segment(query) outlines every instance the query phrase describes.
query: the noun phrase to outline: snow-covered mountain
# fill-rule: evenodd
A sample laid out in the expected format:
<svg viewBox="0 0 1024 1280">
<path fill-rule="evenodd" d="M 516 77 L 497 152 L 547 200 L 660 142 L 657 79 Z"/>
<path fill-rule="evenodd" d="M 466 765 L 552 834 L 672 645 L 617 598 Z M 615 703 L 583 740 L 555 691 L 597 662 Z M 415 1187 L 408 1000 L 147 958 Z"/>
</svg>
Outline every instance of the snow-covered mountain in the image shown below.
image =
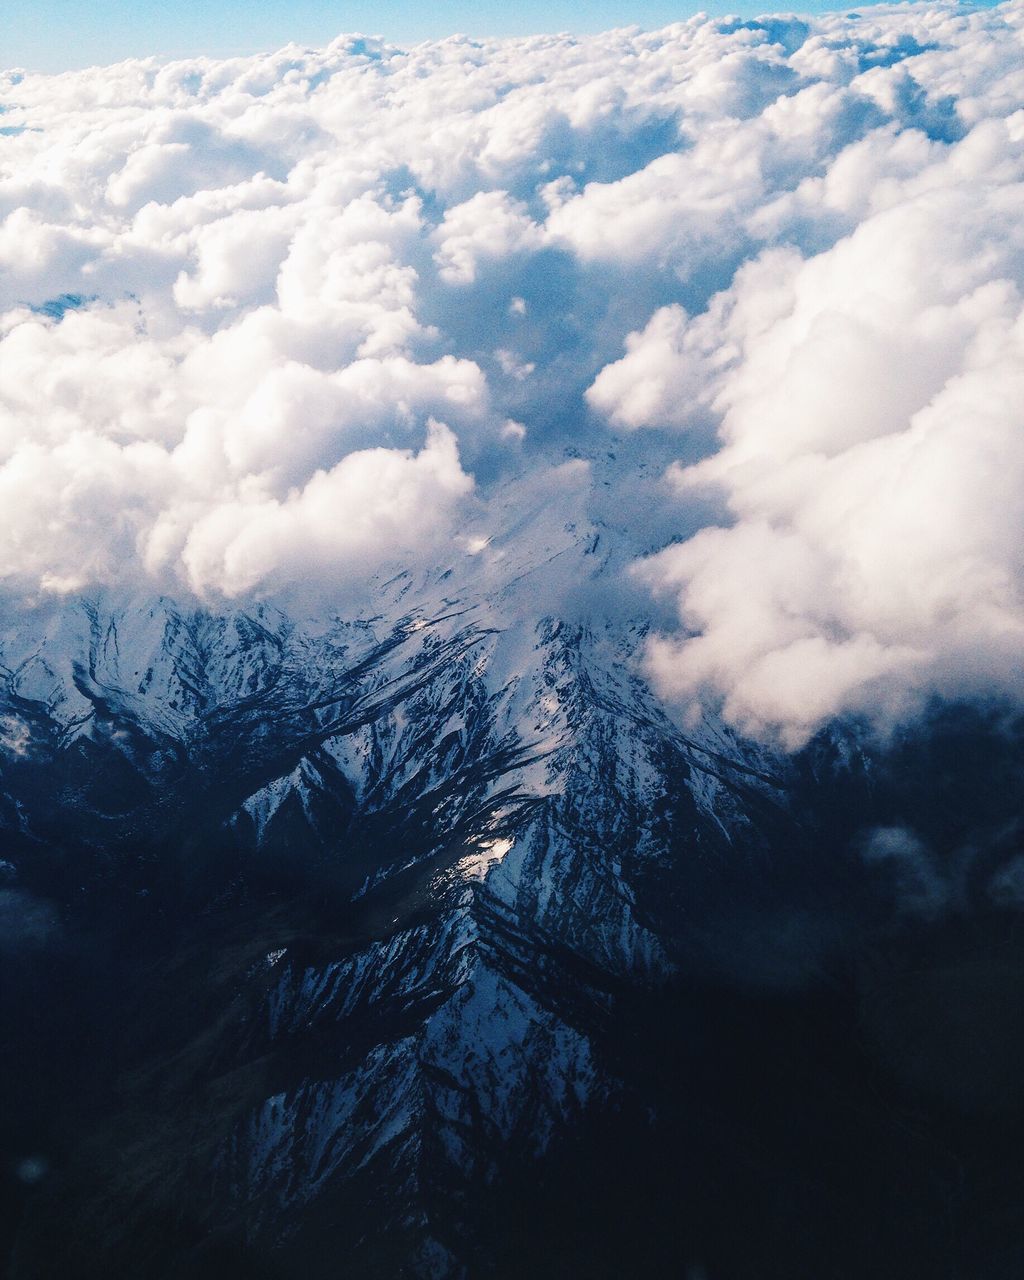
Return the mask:
<svg viewBox="0 0 1024 1280">
<path fill-rule="evenodd" d="M 83 1104 L 48 1134 L 29 1104 L 7 1143 L 21 1161 L 40 1149 L 54 1171 L 33 1188 L 11 1252 L 13 1277 L 61 1273 L 109 1275 L 280 1274 L 432 1277 L 529 1274 L 501 1256 L 501 1238 L 538 1250 L 537 1273 L 567 1274 L 542 1246 L 548 1226 L 494 1228 L 495 1205 L 517 1214 L 525 1200 L 508 1190 L 547 1168 L 578 1170 L 571 1144 L 622 1121 L 656 1133 L 666 1110 L 666 1079 L 650 1044 L 708 1035 L 683 1024 L 652 1033 L 693 983 L 787 1000 L 848 973 L 852 934 L 877 936 L 900 912 L 907 865 L 862 857 L 863 831 L 892 820 L 900 788 L 850 726 L 821 736 L 795 760 L 743 743 L 712 718 L 684 732 L 650 692 L 640 670 L 645 621 L 586 604 L 620 569 L 614 532 L 509 490 L 505 532 L 418 579 L 397 570 L 368 585 L 373 616 L 268 605 L 226 611 L 118 593 L 20 610 L 2 633 L 0 804 L 5 910 L 46 910 L 42 936 L 24 940 L 8 969 L 59 1010 L 10 1071 L 16 1088 L 31 1055 L 80 1042 L 81 1064 L 57 1067 L 63 1089 L 80 1068 Z M 670 1226 L 661 1221 L 657 1257 L 675 1257 Z M 679 1242 L 679 1271 L 704 1265 Z"/>
</svg>

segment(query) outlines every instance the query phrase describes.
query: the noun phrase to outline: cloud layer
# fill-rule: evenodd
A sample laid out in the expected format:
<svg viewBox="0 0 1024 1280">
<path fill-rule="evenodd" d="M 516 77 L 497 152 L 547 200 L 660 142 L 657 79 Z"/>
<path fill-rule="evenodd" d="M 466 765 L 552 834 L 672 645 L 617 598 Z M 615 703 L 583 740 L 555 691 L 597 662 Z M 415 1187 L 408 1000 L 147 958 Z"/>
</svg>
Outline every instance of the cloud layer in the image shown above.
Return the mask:
<svg viewBox="0 0 1024 1280">
<path fill-rule="evenodd" d="M 213 599 L 268 592 L 306 578 L 339 585 L 385 562 L 456 553 L 468 510 L 485 527 L 491 483 L 515 471 L 552 471 L 570 454 L 620 460 L 602 472 L 625 500 L 622 535 L 646 555 L 636 572 L 678 608 L 679 628 L 652 641 L 646 661 L 663 693 L 694 709 L 715 704 L 739 728 L 797 745 L 834 714 L 904 715 L 930 694 L 1020 693 L 1024 610 L 1024 72 L 1018 59 L 1024 10 L 1019 3 L 975 12 L 953 5 L 874 7 L 851 16 L 686 21 L 658 32 L 480 42 L 458 37 L 404 51 L 361 38 L 230 61 L 138 62 L 56 77 L 0 74 L 0 568 L 10 592 L 70 592 L 135 577 Z"/>
</svg>

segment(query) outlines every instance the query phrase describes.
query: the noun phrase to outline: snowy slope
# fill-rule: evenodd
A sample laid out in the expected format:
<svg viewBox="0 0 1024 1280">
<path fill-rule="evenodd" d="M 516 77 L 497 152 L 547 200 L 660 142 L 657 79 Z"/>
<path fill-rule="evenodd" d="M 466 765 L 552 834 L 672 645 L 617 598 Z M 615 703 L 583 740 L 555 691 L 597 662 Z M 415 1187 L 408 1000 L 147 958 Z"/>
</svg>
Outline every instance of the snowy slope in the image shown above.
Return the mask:
<svg viewBox="0 0 1024 1280">
<path fill-rule="evenodd" d="M 212 1218 L 237 1221 L 250 1244 L 282 1247 L 311 1228 L 324 1204 L 366 1205 L 367 1231 L 398 1231 L 411 1274 L 459 1274 L 473 1188 L 495 1181 L 509 1163 L 537 1156 L 588 1107 L 607 1105 L 623 1087 L 600 1042 L 617 1002 L 667 981 L 678 967 L 679 941 L 663 909 L 696 869 L 723 861 L 757 829 L 757 807 L 778 802 L 769 762 L 713 724 L 685 737 L 653 699 L 639 672 L 644 623 L 577 606 L 559 615 L 544 603 L 573 596 L 566 588 L 619 572 L 607 532 L 510 492 L 506 535 L 415 582 L 399 571 L 375 584 L 376 616 L 358 619 L 265 606 L 231 612 L 111 595 L 22 614 L 2 636 L 5 848 L 27 890 L 52 894 L 158 919 L 243 903 L 302 901 L 311 883 L 322 888 L 329 928 L 310 947 L 307 929 L 258 924 L 237 968 L 206 1076 L 231 1068 L 248 1081 L 219 1113 L 202 1166 L 190 1172 L 191 1188 Z"/>
</svg>

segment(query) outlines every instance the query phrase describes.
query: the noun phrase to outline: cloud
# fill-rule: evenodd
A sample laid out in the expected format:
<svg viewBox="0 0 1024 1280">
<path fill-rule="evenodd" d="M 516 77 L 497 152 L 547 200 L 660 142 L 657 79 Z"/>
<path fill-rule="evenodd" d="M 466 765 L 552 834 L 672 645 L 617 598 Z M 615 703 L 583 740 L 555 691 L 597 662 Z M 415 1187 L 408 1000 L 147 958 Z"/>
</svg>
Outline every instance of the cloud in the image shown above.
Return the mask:
<svg viewBox="0 0 1024 1280">
<path fill-rule="evenodd" d="M 723 495 L 732 522 L 658 554 L 642 570 L 651 583 L 677 594 L 685 636 L 655 640 L 649 658 L 658 683 L 672 696 L 697 699 L 709 689 L 724 698 L 725 715 L 751 733 L 775 732 L 795 746 L 834 714 L 885 708 L 900 712 L 927 694 L 973 694 L 982 685 L 1017 697 L 1021 687 L 1015 655 L 1024 636 L 1024 582 L 1020 573 L 1024 460 L 1019 407 L 1024 401 L 1024 245 L 1020 220 L 1022 191 L 981 183 L 972 191 L 933 188 L 872 216 L 823 254 L 775 259 L 776 277 L 738 273 L 730 308 L 720 306 L 723 346 L 735 340 L 738 354 L 714 384 L 720 446 L 713 456 L 670 477 L 681 497 L 709 485 Z M 677 341 L 660 362 L 678 381 L 688 357 Z M 757 292 L 768 287 L 773 295 L 760 307 Z"/>
<path fill-rule="evenodd" d="M 202 594 L 212 587 L 236 597 L 276 577 L 293 582 L 311 571 L 330 580 L 340 572 L 358 575 L 368 563 L 376 562 L 382 544 L 394 558 L 409 558 L 422 551 L 425 539 L 437 543 L 449 530 L 455 503 L 472 489 L 472 480 L 461 470 L 455 437 L 447 427 L 431 420 L 426 444 L 419 453 L 376 448 L 350 453 L 330 471 L 317 471 L 302 488 L 279 500 L 272 498 L 237 499 L 212 508 L 192 525 L 180 555 L 192 587 Z M 156 559 L 173 545 L 173 511 L 151 537 L 150 550 Z"/>
<path fill-rule="evenodd" d="M 685 428 L 693 424 L 710 402 L 717 387 L 719 367 L 729 359 L 729 348 L 707 323 L 694 322 L 682 306 L 675 304 L 658 309 L 642 331 L 629 334 L 626 339 L 626 356 L 604 367 L 585 394 L 589 405 L 615 425 L 630 429 L 645 427 Z"/>
<path fill-rule="evenodd" d="M 114 581 L 223 598 L 366 579 L 377 564 L 462 554 L 452 536 L 470 512 L 479 538 L 490 536 L 501 481 L 544 484 L 569 456 L 590 459 L 591 515 L 614 518 L 627 547 L 650 553 L 635 572 L 661 625 L 644 658 L 662 694 L 694 710 L 713 706 L 741 730 L 797 747 L 834 715 L 887 720 L 912 713 L 928 696 L 1021 695 L 1022 364 L 1024 96 L 1019 67 L 1020 3 L 976 10 L 941 1 L 803 18 L 689 19 L 657 31 L 485 41 L 454 37 L 404 50 L 363 37 L 236 60 L 140 61 L 55 77 L 0 73 L 0 579 L 16 592 L 71 592 Z"/>
<path fill-rule="evenodd" d="M 865 863 L 888 873 L 899 911 L 903 914 L 928 920 L 938 919 L 953 907 L 962 905 L 963 886 L 956 881 L 964 869 L 957 863 L 944 874 L 938 869 L 933 855 L 915 832 L 903 826 L 876 827 L 864 837 L 861 853 Z"/>
<path fill-rule="evenodd" d="M 544 243 L 543 232 L 530 218 L 525 206 L 509 197 L 506 191 L 477 192 L 471 199 L 448 210 L 436 234 L 438 246 L 435 256 L 442 280 L 451 284 L 466 284 L 475 281 L 479 262 L 491 259 L 504 259 L 513 254 L 539 247 Z"/>
</svg>

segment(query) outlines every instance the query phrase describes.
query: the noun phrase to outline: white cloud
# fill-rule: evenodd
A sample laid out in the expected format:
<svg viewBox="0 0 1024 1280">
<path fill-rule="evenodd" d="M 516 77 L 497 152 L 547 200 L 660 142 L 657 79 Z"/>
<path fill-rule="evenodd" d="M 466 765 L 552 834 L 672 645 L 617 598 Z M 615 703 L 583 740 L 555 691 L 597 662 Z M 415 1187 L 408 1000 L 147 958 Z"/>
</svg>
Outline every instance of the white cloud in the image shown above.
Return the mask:
<svg viewBox="0 0 1024 1280">
<path fill-rule="evenodd" d="M 258 496 L 242 497 L 213 507 L 192 525 L 181 553 L 190 585 L 201 594 L 215 589 L 234 597 L 278 579 L 301 582 L 305 574 L 322 581 L 364 571 L 367 565 L 378 563 L 382 546 L 395 559 L 422 554 L 425 542 L 435 546 L 450 529 L 456 503 L 472 489 L 472 480 L 461 469 L 455 437 L 448 428 L 431 420 L 426 446 L 418 453 L 377 448 L 351 453 L 329 471 L 317 471 L 301 490 L 292 491 L 282 500 Z M 156 529 L 156 541 L 165 555 L 164 528 Z"/>
<path fill-rule="evenodd" d="M 731 349 L 706 321 L 694 323 L 683 307 L 675 304 L 657 310 L 643 331 L 629 334 L 625 342 L 627 354 L 621 359 L 604 367 L 586 394 L 589 404 L 615 424 L 630 429 L 645 427 L 687 427 L 715 395 L 721 366 L 729 361 Z"/>
<path fill-rule="evenodd" d="M 443 281 L 453 284 L 470 284 L 476 279 L 479 262 L 491 259 L 504 259 L 515 253 L 540 247 L 544 240 L 543 231 L 533 223 L 522 203 L 510 198 L 507 192 L 489 191 L 478 193 L 469 200 L 448 210 L 436 235 L 438 246 L 435 256 Z"/>
<path fill-rule="evenodd" d="M 235 596 L 317 578 L 335 585 L 383 559 L 437 555 L 469 499 L 486 538 L 489 479 L 511 468 L 546 471 L 569 451 L 601 457 L 602 502 L 618 507 L 631 546 L 663 546 L 638 572 L 678 609 L 679 628 L 652 640 L 647 662 L 664 694 L 691 704 L 718 703 L 735 725 L 797 745 L 834 714 L 903 715 L 931 693 L 1019 692 L 1024 464 L 1020 427 L 1024 269 L 1024 78 L 1019 59 L 1021 3 L 974 11 L 940 1 L 802 19 L 689 19 L 660 31 L 477 42 L 460 36 L 406 50 L 342 36 L 326 49 L 161 65 L 150 59 L 63 77 L 0 74 L 0 577 L 18 587 L 66 591 L 136 576 L 165 588 Z M 667 545 L 666 504 L 674 501 L 679 539 Z M 605 433 L 630 435 L 616 452 Z"/>
<path fill-rule="evenodd" d="M 829 251 L 807 259 L 778 258 L 779 277 L 738 276 L 722 338 L 739 340 L 740 354 L 717 384 L 721 447 L 711 459 L 672 474 L 681 497 L 709 484 L 724 495 L 733 523 L 661 552 L 643 570 L 650 580 L 678 595 L 681 623 L 692 635 L 659 639 L 651 649 L 651 666 L 665 692 L 684 699 L 721 695 L 727 717 L 753 733 L 777 732 L 788 745 L 797 745 L 830 716 L 849 711 L 905 710 L 918 696 L 975 692 L 980 683 L 1016 695 L 1021 691 L 1016 654 L 1024 635 L 1024 579 L 1021 574 L 1024 468 L 1019 406 L 1024 403 L 1024 245 L 1021 192 L 982 187 L 971 193 L 952 188 L 909 199 L 867 219 Z M 757 310 L 748 292 L 768 287 L 782 312 L 737 335 L 736 317 Z M 673 351 L 662 363 L 678 370 L 682 358 Z"/>
</svg>

